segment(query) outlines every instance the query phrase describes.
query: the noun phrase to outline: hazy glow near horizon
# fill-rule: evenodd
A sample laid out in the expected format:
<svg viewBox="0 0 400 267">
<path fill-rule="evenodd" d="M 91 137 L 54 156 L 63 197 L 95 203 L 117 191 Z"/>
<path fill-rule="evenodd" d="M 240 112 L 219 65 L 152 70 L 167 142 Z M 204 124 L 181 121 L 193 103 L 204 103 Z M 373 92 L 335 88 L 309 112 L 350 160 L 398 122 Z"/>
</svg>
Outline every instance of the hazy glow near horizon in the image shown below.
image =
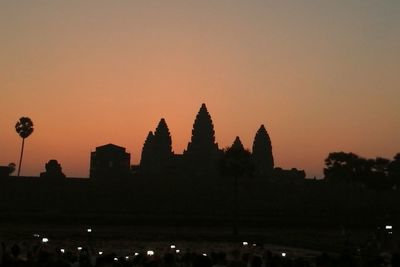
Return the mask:
<svg viewBox="0 0 400 267">
<path fill-rule="evenodd" d="M 58 159 L 66 176 L 88 176 L 90 152 L 100 145 L 112 143 L 126 147 L 131 154 L 133 163 L 139 163 L 141 149 L 148 131 L 154 130 L 160 118 L 165 118 L 171 132 L 174 152 L 181 154 L 190 139 L 193 121 L 202 102 L 206 103 L 213 119 L 218 143 L 222 148 L 231 145 L 236 135 L 240 136 L 245 146 L 251 148 L 256 129 L 264 123 L 271 137 L 276 166 L 305 169 L 308 177 L 321 176 L 324 158 L 332 151 L 351 151 L 366 157 L 381 156 L 391 158 L 400 150 L 400 52 L 400 1 L 171 1 L 49 1 L 4 1 L 0 3 L 0 107 L 0 165 L 18 161 L 21 141 L 13 127 L 20 116 L 29 116 L 35 124 L 35 131 L 27 140 L 22 175 L 39 175 L 48 159 Z"/>
</svg>

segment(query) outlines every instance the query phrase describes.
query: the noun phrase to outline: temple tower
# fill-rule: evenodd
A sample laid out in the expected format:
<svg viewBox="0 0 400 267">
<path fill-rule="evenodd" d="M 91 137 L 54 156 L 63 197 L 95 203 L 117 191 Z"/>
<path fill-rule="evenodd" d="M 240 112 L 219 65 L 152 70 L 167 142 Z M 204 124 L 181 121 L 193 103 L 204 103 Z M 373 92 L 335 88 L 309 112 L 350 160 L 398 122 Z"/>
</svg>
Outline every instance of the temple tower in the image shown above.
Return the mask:
<svg viewBox="0 0 400 267">
<path fill-rule="evenodd" d="M 158 174 L 165 173 L 170 167 L 172 163 L 173 156 L 172 145 L 172 141 L 168 127 L 166 122 L 164 118 L 162 118 L 159 123 L 154 133 L 150 132 L 149 133 L 143 146 L 140 166 L 143 173 L 152 174 Z"/>
<path fill-rule="evenodd" d="M 220 150 L 218 149 L 218 145 L 215 141 L 215 135 L 213 123 L 210 115 L 205 104 L 202 105 L 197 115 L 193 125 L 191 140 L 188 144 L 187 148 L 184 152 L 184 156 L 186 163 L 187 167 L 196 174 L 209 174 L 217 171 L 216 166 L 218 159 L 220 155 Z"/>
<path fill-rule="evenodd" d="M 261 125 L 254 138 L 252 156 L 254 162 L 256 175 L 267 176 L 271 175 L 273 171 L 274 167 L 274 162 L 273 158 L 271 141 L 268 133 L 266 130 L 264 125 Z"/>
<path fill-rule="evenodd" d="M 141 170 L 146 173 L 147 172 L 152 168 L 153 162 L 153 157 L 154 151 L 153 147 L 154 135 L 152 131 L 151 130 L 148 134 L 143 146 L 141 155 L 140 166 Z"/>
</svg>

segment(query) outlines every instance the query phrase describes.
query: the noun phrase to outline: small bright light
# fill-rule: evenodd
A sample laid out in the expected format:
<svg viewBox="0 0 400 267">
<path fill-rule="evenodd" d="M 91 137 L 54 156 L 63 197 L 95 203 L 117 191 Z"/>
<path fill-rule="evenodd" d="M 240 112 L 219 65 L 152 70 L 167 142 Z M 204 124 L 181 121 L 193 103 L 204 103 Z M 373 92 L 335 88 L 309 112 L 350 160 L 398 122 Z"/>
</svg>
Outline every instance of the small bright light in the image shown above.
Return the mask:
<svg viewBox="0 0 400 267">
<path fill-rule="evenodd" d="M 154 255 L 154 251 L 150 250 L 148 251 L 147 252 L 148 257 L 149 256 L 153 256 Z"/>
<path fill-rule="evenodd" d="M 61 254 L 62 253 L 65 253 L 65 249 L 60 249 Z"/>
<path fill-rule="evenodd" d="M 176 253 L 180 253 L 180 250 L 178 249 L 177 248 Z"/>
<path fill-rule="evenodd" d="M 394 228 L 390 225 L 386 225 L 385 229 L 386 228 L 388 230 L 390 230 Z"/>
<path fill-rule="evenodd" d="M 393 234 L 392 230 L 391 232 L 390 230 L 389 234 Z"/>
<path fill-rule="evenodd" d="M 50 240 L 47 238 L 42 238 L 42 242 L 45 243 L 46 243 Z"/>
<path fill-rule="evenodd" d="M 284 252 L 280 254 L 283 256 L 281 257 L 286 257 L 286 253 Z"/>
<path fill-rule="evenodd" d="M 118 257 L 117 259 L 115 256 L 114 261 L 118 261 Z"/>
<path fill-rule="evenodd" d="M 79 251 L 82 250 L 82 247 L 77 247 L 77 248 Z"/>
<path fill-rule="evenodd" d="M 137 256 L 140 254 L 137 252 L 135 252 L 134 255 Z"/>
<path fill-rule="evenodd" d="M 101 255 L 104 253 L 101 251 L 99 251 L 98 254 Z"/>
<path fill-rule="evenodd" d="M 247 246 L 248 244 L 248 242 L 243 242 L 243 246 Z"/>
<path fill-rule="evenodd" d="M 128 260 L 129 260 L 129 256 L 126 256 L 125 259 Z"/>
<path fill-rule="evenodd" d="M 207 254 L 205 253 L 201 254 L 205 257 L 207 257 Z"/>
<path fill-rule="evenodd" d="M 90 229 L 89 227 L 87 230 L 88 233 L 91 233 L 92 231 L 91 227 Z"/>
<path fill-rule="evenodd" d="M 38 238 L 41 236 L 38 234 L 33 234 L 33 237 Z"/>
<path fill-rule="evenodd" d="M 253 243 L 252 246 L 255 247 L 256 245 L 257 244 Z"/>
<path fill-rule="evenodd" d="M 171 249 L 175 249 L 177 247 L 175 245 L 171 245 L 170 247 Z"/>
</svg>

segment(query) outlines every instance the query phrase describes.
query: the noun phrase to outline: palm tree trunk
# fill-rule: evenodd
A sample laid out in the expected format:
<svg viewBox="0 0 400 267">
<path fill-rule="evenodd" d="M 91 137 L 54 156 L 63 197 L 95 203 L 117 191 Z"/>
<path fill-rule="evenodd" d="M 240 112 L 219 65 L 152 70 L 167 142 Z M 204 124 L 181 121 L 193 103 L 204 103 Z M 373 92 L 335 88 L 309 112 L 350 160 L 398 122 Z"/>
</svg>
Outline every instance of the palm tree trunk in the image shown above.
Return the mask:
<svg viewBox="0 0 400 267">
<path fill-rule="evenodd" d="M 18 172 L 17 176 L 19 177 L 20 175 L 20 173 L 22 161 L 24 149 L 24 142 L 25 138 L 22 138 L 22 144 L 20 158 Z"/>
</svg>

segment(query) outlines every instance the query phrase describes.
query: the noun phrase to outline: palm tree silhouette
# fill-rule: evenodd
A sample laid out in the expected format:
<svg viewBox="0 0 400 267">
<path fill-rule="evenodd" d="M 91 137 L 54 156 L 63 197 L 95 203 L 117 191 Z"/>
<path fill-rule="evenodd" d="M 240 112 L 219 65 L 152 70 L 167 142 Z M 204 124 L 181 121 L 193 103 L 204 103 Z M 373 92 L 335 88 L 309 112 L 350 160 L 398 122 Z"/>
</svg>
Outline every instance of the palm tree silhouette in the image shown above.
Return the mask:
<svg viewBox="0 0 400 267">
<path fill-rule="evenodd" d="M 22 139 L 22 143 L 20 159 L 19 164 L 18 172 L 17 176 L 20 176 L 20 173 L 23 155 L 24 148 L 24 144 L 25 138 L 29 137 L 32 133 L 34 129 L 33 128 L 33 123 L 31 119 L 27 117 L 21 117 L 15 126 L 16 131 Z"/>
</svg>

